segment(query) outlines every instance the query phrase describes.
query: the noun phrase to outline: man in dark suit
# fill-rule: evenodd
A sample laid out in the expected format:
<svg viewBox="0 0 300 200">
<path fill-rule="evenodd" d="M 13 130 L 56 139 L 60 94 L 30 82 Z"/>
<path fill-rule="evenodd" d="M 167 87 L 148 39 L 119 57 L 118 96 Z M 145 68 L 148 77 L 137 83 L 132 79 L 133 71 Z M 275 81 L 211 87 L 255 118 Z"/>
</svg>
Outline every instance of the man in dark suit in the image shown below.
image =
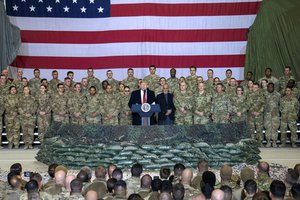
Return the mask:
<svg viewBox="0 0 300 200">
<path fill-rule="evenodd" d="M 128 105 L 131 108 L 133 104 L 138 104 L 149 103 L 150 105 L 154 103 L 155 103 L 155 93 L 147 88 L 147 83 L 144 81 L 142 81 L 139 86 L 140 86 L 140 89 L 132 92 Z M 132 125 L 141 125 L 142 123 L 141 118 L 138 113 L 132 113 Z M 154 114 L 153 114 L 150 119 L 150 123 L 151 125 L 155 124 Z"/>
<path fill-rule="evenodd" d="M 170 85 L 166 84 L 164 85 L 163 86 L 163 93 L 159 94 L 156 99 L 156 103 L 160 105 L 161 111 L 158 115 L 158 124 L 161 125 L 167 125 L 174 124 L 175 114 L 175 107 L 173 101 L 173 96 L 170 92 L 169 94 L 169 86 Z"/>
</svg>

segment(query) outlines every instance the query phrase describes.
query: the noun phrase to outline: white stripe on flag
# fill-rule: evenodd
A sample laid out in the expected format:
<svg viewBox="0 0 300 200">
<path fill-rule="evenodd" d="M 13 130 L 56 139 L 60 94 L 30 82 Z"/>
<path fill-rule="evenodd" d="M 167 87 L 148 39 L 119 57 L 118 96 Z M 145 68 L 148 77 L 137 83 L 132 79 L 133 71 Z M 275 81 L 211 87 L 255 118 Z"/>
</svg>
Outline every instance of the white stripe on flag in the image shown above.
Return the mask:
<svg viewBox="0 0 300 200">
<path fill-rule="evenodd" d="M 82 19 L 78 18 L 74 19 L 66 18 L 42 18 L 20 17 L 9 17 L 11 22 L 22 30 L 38 30 L 51 31 L 55 30 L 66 31 L 97 31 L 120 30 L 141 30 L 145 29 L 164 30 L 191 30 L 214 29 L 226 29 L 249 28 L 254 22 L 256 15 L 239 15 L 235 16 L 208 16 L 186 17 L 158 17 L 154 16 L 138 17 L 116 17 L 96 19 L 95 18 L 87 19 Z"/>
<path fill-rule="evenodd" d="M 21 47 L 19 51 L 19 55 L 26 56 L 46 56 L 69 57 L 94 57 L 117 56 L 142 55 L 161 55 L 166 56 L 199 55 L 241 55 L 245 54 L 246 42 L 242 41 L 240 42 L 203 42 L 181 43 L 169 43 L 147 42 L 125 43 L 94 44 L 49 44 L 27 43 L 22 43 Z"/>
</svg>

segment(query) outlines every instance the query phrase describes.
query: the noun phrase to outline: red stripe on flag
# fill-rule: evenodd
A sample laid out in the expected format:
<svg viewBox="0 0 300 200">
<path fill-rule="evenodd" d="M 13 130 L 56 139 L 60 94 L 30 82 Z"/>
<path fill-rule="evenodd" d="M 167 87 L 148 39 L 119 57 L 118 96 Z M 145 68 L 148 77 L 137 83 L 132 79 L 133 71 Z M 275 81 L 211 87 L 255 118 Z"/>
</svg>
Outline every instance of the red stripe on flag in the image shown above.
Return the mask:
<svg viewBox="0 0 300 200">
<path fill-rule="evenodd" d="M 160 68 L 169 68 L 173 67 L 180 68 L 187 68 L 193 65 L 200 67 L 226 67 L 224 68 L 240 67 L 244 66 L 245 55 L 224 55 L 220 56 L 124 56 L 102 57 L 41 57 L 19 56 L 16 59 L 12 64 L 13 66 L 25 68 L 34 68 L 36 67 L 46 69 L 58 68 L 67 69 L 86 69 L 92 67 L 95 69 L 122 68 L 126 68 L 147 67 L 152 64 L 153 64 Z"/>
<path fill-rule="evenodd" d="M 246 41 L 246 37 L 247 29 L 222 29 L 218 30 L 132 30 L 112 31 L 90 32 L 82 32 L 60 31 L 21 31 L 22 42 L 29 43 L 44 43 L 79 44 L 86 44 L 107 43 L 130 42 L 213 42 Z"/>
<path fill-rule="evenodd" d="M 243 15 L 256 14 L 260 6 L 261 2 L 241 2 L 239 3 L 210 3 L 188 4 L 162 4 L 158 3 L 158 4 L 153 3 L 133 4 L 115 4 L 111 5 L 111 17 L 138 16 L 197 16 L 209 16 L 232 15 Z"/>
</svg>

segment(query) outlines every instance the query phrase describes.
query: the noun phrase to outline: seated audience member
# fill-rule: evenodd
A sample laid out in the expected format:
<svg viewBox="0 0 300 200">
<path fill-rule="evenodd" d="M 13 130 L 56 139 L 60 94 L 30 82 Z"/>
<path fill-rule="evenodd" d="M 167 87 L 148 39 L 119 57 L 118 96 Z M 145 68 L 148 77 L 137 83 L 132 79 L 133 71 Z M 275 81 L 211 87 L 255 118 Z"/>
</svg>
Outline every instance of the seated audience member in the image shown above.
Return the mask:
<svg viewBox="0 0 300 200">
<path fill-rule="evenodd" d="M 201 184 L 202 178 L 202 174 L 206 171 L 208 171 L 208 161 L 204 159 L 203 160 L 199 160 L 197 166 L 197 172 L 198 170 L 197 174 L 192 181 L 191 186 L 200 191 L 201 191 L 200 182 Z"/>
<path fill-rule="evenodd" d="M 140 177 L 143 171 L 143 168 L 141 164 L 135 163 L 137 164 L 132 165 L 131 170 L 131 177 L 125 180 L 127 185 L 128 193 L 127 191 L 128 195 L 129 195 L 133 193 L 137 193 L 140 185 Z"/>
<path fill-rule="evenodd" d="M 251 169 L 247 167 L 245 167 L 241 169 L 240 176 L 242 183 L 242 187 L 234 191 L 233 192 L 233 199 L 236 200 L 241 200 L 245 198 L 244 185 L 246 181 L 250 180 L 254 180 L 255 176 L 254 171 Z"/>
<path fill-rule="evenodd" d="M 75 179 L 71 182 L 71 190 L 69 199 L 84 200 L 84 197 L 82 195 L 83 184 L 81 180 L 77 178 Z"/>
<path fill-rule="evenodd" d="M 298 184 L 294 184 L 291 189 L 291 191 L 290 191 L 293 198 L 293 199 L 298 200 L 300 200 L 300 183 L 296 183 Z"/>
<path fill-rule="evenodd" d="M 273 180 L 270 186 L 269 194 L 272 200 L 284 200 L 285 192 L 286 192 L 286 188 L 285 184 L 281 181 L 277 180 Z"/>
<path fill-rule="evenodd" d="M 114 190 L 114 198 L 112 199 L 127 199 L 127 187 L 126 182 L 122 180 L 118 180 L 115 184 L 114 188 L 113 192 Z"/>
<path fill-rule="evenodd" d="M 159 194 L 158 200 L 172 200 L 172 198 L 171 193 L 165 192 L 163 192 Z"/>
<path fill-rule="evenodd" d="M 258 190 L 256 182 L 253 180 L 247 180 L 244 185 L 244 192 L 245 196 L 244 200 L 252 200 L 254 195 L 258 192 Z"/>
<path fill-rule="evenodd" d="M 168 180 L 169 176 L 170 176 L 171 172 L 170 168 L 166 167 L 161 167 L 160 172 L 160 176 L 161 180 Z"/>
<path fill-rule="evenodd" d="M 184 184 L 178 183 L 177 183 L 173 186 L 173 190 L 172 195 L 174 200 L 183 200 L 185 195 L 185 189 L 183 185 Z"/>
<path fill-rule="evenodd" d="M 211 195 L 211 200 L 224 200 L 225 199 L 225 195 L 223 191 L 219 189 L 215 189 L 215 191 L 214 189 Z"/>
<path fill-rule="evenodd" d="M 232 200 L 232 188 L 226 185 L 222 185 L 220 188 L 224 193 L 224 200 Z"/>
<path fill-rule="evenodd" d="M 112 174 L 112 178 L 114 178 L 118 181 L 123 179 L 123 173 L 121 169 L 120 168 L 116 168 L 113 172 Z"/>
<path fill-rule="evenodd" d="M 145 174 L 143 177 L 142 175 L 140 187 L 138 190 L 138 193 L 143 199 L 147 197 L 150 194 L 151 190 L 151 186 L 152 178 L 149 174 Z"/>
<path fill-rule="evenodd" d="M 11 186 L 6 191 L 2 191 L 4 192 L 3 196 L 3 200 L 19 200 L 21 195 L 23 194 L 22 185 L 22 181 L 19 175 L 15 172 L 9 172 L 7 177 L 8 181 L 8 184 Z M 0 196 L 1 198 L 1 194 Z"/>
<path fill-rule="evenodd" d="M 87 192 L 85 196 L 85 200 L 98 200 L 98 195 L 96 191 L 91 190 Z"/>
<path fill-rule="evenodd" d="M 214 173 L 210 171 L 205 171 L 202 176 L 202 180 L 200 184 L 201 188 L 201 192 L 203 193 L 206 198 L 206 199 L 210 199 L 211 198 L 211 194 L 214 189 L 216 181 L 216 177 Z"/>
<path fill-rule="evenodd" d="M 152 200 L 157 200 L 160 192 L 161 190 L 162 185 L 162 181 L 157 177 L 154 177 L 154 178 L 151 183 L 151 188 L 152 192 L 149 194 L 149 198 L 147 199 Z"/>
<path fill-rule="evenodd" d="M 185 168 L 186 167 L 182 164 L 180 163 L 176 163 L 178 164 L 175 164 L 173 170 L 174 174 L 170 176 L 169 180 L 174 184 L 179 183 L 181 174 L 182 174 L 182 172 Z"/>
<path fill-rule="evenodd" d="M 264 161 L 260 161 L 257 166 L 257 183 L 258 187 L 260 190 L 261 191 L 269 190 L 272 179 L 270 178 L 269 171 L 269 165 L 268 163 Z"/>
</svg>

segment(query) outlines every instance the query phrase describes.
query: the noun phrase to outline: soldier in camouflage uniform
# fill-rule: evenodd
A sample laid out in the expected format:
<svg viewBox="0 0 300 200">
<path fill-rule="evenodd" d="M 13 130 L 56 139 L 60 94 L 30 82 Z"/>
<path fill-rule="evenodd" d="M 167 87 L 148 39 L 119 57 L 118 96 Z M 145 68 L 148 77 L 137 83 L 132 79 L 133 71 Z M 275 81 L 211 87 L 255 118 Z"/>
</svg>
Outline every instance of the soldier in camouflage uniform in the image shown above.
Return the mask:
<svg viewBox="0 0 300 200">
<path fill-rule="evenodd" d="M 18 109 L 20 120 L 23 136 L 23 140 L 25 144 L 24 150 L 25 149 L 33 149 L 32 145 L 34 137 L 34 129 L 36 125 L 36 120 L 37 102 L 36 102 L 34 97 L 30 95 L 30 90 L 28 86 L 27 86 L 23 88 L 23 96 L 19 99 L 18 108 Z"/>
<path fill-rule="evenodd" d="M 70 121 L 72 124 L 76 124 L 83 125 L 85 122 L 85 115 L 87 104 L 86 105 L 87 101 L 86 98 L 84 94 L 80 93 L 81 89 L 81 85 L 80 83 L 76 83 L 74 87 L 74 91 L 70 96 L 68 100 L 67 106 L 69 111 L 70 117 Z"/>
<path fill-rule="evenodd" d="M 277 132 L 280 125 L 279 112 L 280 94 L 276 91 L 274 91 L 274 84 L 270 82 L 267 86 L 267 91 L 265 94 L 265 98 L 266 98 L 265 102 L 264 119 L 264 126 L 266 130 L 265 133 L 267 143 L 266 147 L 277 147 L 276 143 L 278 136 L 278 132 Z"/>
<path fill-rule="evenodd" d="M 198 84 L 198 91 L 195 95 L 194 97 L 195 99 L 194 118 L 194 124 L 206 124 L 210 122 L 211 101 L 212 96 L 205 90 L 205 83 L 203 82 L 199 83 Z"/>
<path fill-rule="evenodd" d="M 132 123 L 132 114 L 130 108 L 128 107 L 128 103 L 130 99 L 130 88 L 127 86 L 125 86 L 124 94 L 120 96 L 120 115 L 119 117 L 120 125 L 131 125 Z"/>
<path fill-rule="evenodd" d="M 118 95 L 113 93 L 113 90 L 112 85 L 107 85 L 106 91 L 103 96 L 103 114 L 102 112 L 103 120 L 103 125 L 118 125 L 118 117 L 120 110 L 120 105 L 119 100 L 117 97 Z"/>
<path fill-rule="evenodd" d="M 258 188 L 261 191 L 268 191 L 270 189 L 270 185 L 272 181 L 272 179 L 270 177 L 269 171 L 270 171 L 268 163 L 264 161 L 260 161 L 257 165 L 257 178 L 256 180 Z"/>
<path fill-rule="evenodd" d="M 107 70 L 106 75 L 107 75 L 107 79 L 105 80 L 109 83 L 108 84 L 112 86 L 113 90 L 113 92 L 117 92 L 117 91 L 119 87 L 119 81 L 113 78 L 113 72 L 111 70 Z"/>
<path fill-rule="evenodd" d="M 58 72 L 57 70 L 53 70 L 52 73 L 52 79 L 50 80 L 47 89 L 48 87 L 48 92 L 50 91 L 52 93 L 56 93 L 57 91 L 57 84 L 62 82 L 62 81 L 58 79 Z"/>
<path fill-rule="evenodd" d="M 232 111 L 230 115 L 231 115 L 230 120 L 233 123 L 237 122 L 246 121 L 247 117 L 247 107 L 245 104 L 246 100 L 246 96 L 243 93 L 243 87 L 241 86 L 237 86 L 236 91 L 236 95 L 231 97 L 230 100 L 232 108 Z"/>
<path fill-rule="evenodd" d="M 71 81 L 70 77 L 66 77 L 64 80 L 64 84 L 63 82 L 64 88 L 64 92 L 67 96 L 68 98 L 69 96 L 70 94 L 71 96 L 71 92 L 72 93 L 74 89 L 72 85 L 72 79 Z"/>
<path fill-rule="evenodd" d="M 5 95 L 9 94 L 9 90 L 10 84 L 8 83 L 7 82 L 5 75 L 1 74 L 0 77 L 0 95 Z"/>
<path fill-rule="evenodd" d="M 69 85 L 70 89 L 73 89 L 76 83 L 74 80 L 74 72 L 72 71 L 68 71 L 67 73 L 67 77 L 70 78 L 70 87 Z M 66 87 L 65 89 L 67 89 Z"/>
<path fill-rule="evenodd" d="M 246 91 L 248 87 L 248 83 L 251 79 L 252 82 L 253 78 L 253 73 L 250 71 L 248 71 L 246 75 L 246 79 L 243 81 L 241 81 L 243 82 L 239 85 L 243 87 L 244 91 Z"/>
<path fill-rule="evenodd" d="M 101 101 L 100 100 L 100 95 L 95 91 L 97 91 L 96 88 L 97 87 L 91 86 L 89 90 L 89 95 L 87 95 L 87 101 L 86 122 L 89 123 L 97 124 L 101 124 L 101 113 L 103 113 L 103 106 Z"/>
<path fill-rule="evenodd" d="M 39 132 L 38 136 L 40 143 L 43 143 L 45 133 L 50 124 L 51 118 L 51 104 L 50 95 L 46 92 L 47 88 L 46 86 L 42 85 L 41 84 L 39 94 L 38 92 L 36 96 L 37 108 L 37 118 L 38 132 Z"/>
<path fill-rule="evenodd" d="M 88 82 L 87 78 L 82 78 L 81 81 L 81 91 L 80 91 L 82 94 L 86 96 L 89 95 L 89 88 L 92 86 L 88 87 Z"/>
<path fill-rule="evenodd" d="M 211 94 L 214 93 L 214 71 L 212 69 L 208 69 L 207 72 L 207 76 L 208 78 L 205 82 L 206 91 Z"/>
<path fill-rule="evenodd" d="M 292 146 L 293 148 L 297 147 L 296 143 L 297 139 L 297 115 L 299 111 L 299 103 L 298 99 L 294 97 L 292 93 L 292 89 L 287 87 L 285 90 L 285 96 L 283 96 L 280 100 L 281 123 L 280 125 L 281 139 L 281 143 L 282 143 L 281 147 L 285 147 L 286 145 L 286 141 L 287 135 L 286 130 L 287 132 L 287 125 L 291 131 L 291 140 Z"/>
<path fill-rule="evenodd" d="M 51 109 L 53 113 L 52 118 L 53 116 L 53 121 L 58 122 L 65 123 L 69 123 L 68 107 L 67 106 L 68 97 L 66 93 L 65 95 L 64 84 L 60 83 L 57 86 L 58 92 L 54 94 L 51 98 Z"/>
<path fill-rule="evenodd" d="M 231 69 L 227 69 L 226 72 L 226 78 L 222 81 L 223 85 L 225 88 L 229 86 L 230 85 L 230 81 L 232 76 L 232 70 Z"/>
<path fill-rule="evenodd" d="M 231 78 L 230 81 L 228 88 L 227 86 L 225 90 L 225 91 L 229 99 L 230 98 L 232 97 L 235 96 L 236 92 L 237 82 L 235 78 Z"/>
<path fill-rule="evenodd" d="M 212 105 L 211 107 L 212 119 L 214 123 L 228 123 L 229 121 L 229 117 L 231 110 L 230 100 L 224 92 L 224 88 L 222 83 L 218 83 L 216 86 L 216 92 L 212 97 Z"/>
<path fill-rule="evenodd" d="M 17 71 L 17 78 L 13 80 L 12 84 L 15 86 L 16 86 L 18 92 L 20 89 L 18 88 L 22 88 L 23 89 L 22 83 L 23 71 L 22 69 L 18 68 Z"/>
<path fill-rule="evenodd" d="M 286 66 L 284 69 L 284 76 L 280 77 L 279 80 L 279 91 L 282 95 L 283 94 L 286 86 L 289 80 L 293 79 L 294 80 L 295 80 L 293 76 L 291 75 L 292 73 L 291 67 L 290 66 Z"/>
<path fill-rule="evenodd" d="M 156 67 L 153 65 L 149 66 L 149 68 L 150 74 L 146 76 L 145 76 L 143 80 L 148 84 L 148 88 L 153 91 L 155 91 L 159 86 L 159 82 L 160 78 L 157 74 L 156 76 Z"/>
<path fill-rule="evenodd" d="M 19 148 L 20 132 L 20 122 L 18 116 L 18 108 L 19 96 L 17 95 L 17 91 L 15 86 L 11 86 L 9 89 L 10 93 L 9 95 L 5 96 L 4 100 L 5 116 L 5 122 L 7 135 L 8 145 L 9 149 L 11 149 L 15 144 L 15 148 Z"/>
<path fill-rule="evenodd" d="M 87 71 L 88 76 L 87 77 L 87 81 L 88 83 L 87 88 L 91 88 L 89 87 L 94 86 L 97 90 L 98 92 L 101 87 L 101 83 L 100 79 L 99 79 L 94 76 L 94 72 L 93 68 L 88 68 Z"/>
<path fill-rule="evenodd" d="M 174 93 L 174 91 L 178 90 L 179 86 L 179 80 L 176 76 L 176 69 L 174 68 L 173 67 L 170 71 L 170 78 L 167 79 L 167 82 L 169 86 L 169 91 L 170 93 Z"/>
<path fill-rule="evenodd" d="M 17 93 L 22 96 L 23 92 L 23 88 L 26 86 L 29 86 L 28 81 L 26 77 L 22 77 L 21 82 L 22 85 L 18 88 L 17 89 Z"/>
<path fill-rule="evenodd" d="M 181 82 L 179 86 L 180 87 L 180 91 L 174 92 L 174 104 L 176 109 L 175 118 L 175 123 L 178 125 L 186 125 L 193 124 L 193 117 L 194 103 L 194 99 L 192 94 L 188 89 L 187 90 L 188 86 L 186 82 Z"/>
<path fill-rule="evenodd" d="M 34 78 L 33 78 L 29 80 L 29 85 L 32 96 L 35 96 L 36 92 L 40 91 L 39 90 L 39 87 L 41 83 L 40 74 L 40 70 L 38 69 L 34 69 Z"/>
<path fill-rule="evenodd" d="M 163 92 L 163 87 L 167 82 L 165 77 L 161 77 L 159 82 L 160 84 L 160 86 L 153 92 L 155 92 L 155 96 L 156 96 L 161 93 Z"/>
<path fill-rule="evenodd" d="M 259 79 L 258 81 L 260 84 L 262 80 L 265 79 L 269 82 L 270 82 L 274 83 L 275 89 L 277 92 L 279 88 L 279 82 L 277 78 L 273 76 L 272 75 L 272 69 L 268 67 L 268 68 L 265 69 L 265 76 Z"/>
<path fill-rule="evenodd" d="M 257 138 L 255 139 L 260 143 L 260 145 L 263 138 L 262 132 L 263 128 L 263 115 L 265 103 L 265 99 L 264 94 L 260 91 L 258 83 L 254 83 L 252 92 L 248 93 L 247 96 L 246 102 L 248 109 L 248 125 L 252 140 L 253 139 Z M 256 131 L 256 137 L 255 134 L 255 129 Z"/>
<path fill-rule="evenodd" d="M 188 85 L 189 90 L 193 91 L 191 92 L 196 92 L 197 90 L 197 81 L 198 83 L 196 72 L 197 72 L 197 68 L 195 66 L 191 66 L 190 69 L 190 75 L 186 77 L 186 81 Z"/>
<path fill-rule="evenodd" d="M 138 78 L 134 77 L 134 70 L 131 68 L 130 67 L 127 71 L 128 77 L 127 75 L 127 79 L 126 77 L 122 82 L 125 86 L 128 86 L 131 90 L 132 91 L 137 90 L 138 88 Z"/>
</svg>

